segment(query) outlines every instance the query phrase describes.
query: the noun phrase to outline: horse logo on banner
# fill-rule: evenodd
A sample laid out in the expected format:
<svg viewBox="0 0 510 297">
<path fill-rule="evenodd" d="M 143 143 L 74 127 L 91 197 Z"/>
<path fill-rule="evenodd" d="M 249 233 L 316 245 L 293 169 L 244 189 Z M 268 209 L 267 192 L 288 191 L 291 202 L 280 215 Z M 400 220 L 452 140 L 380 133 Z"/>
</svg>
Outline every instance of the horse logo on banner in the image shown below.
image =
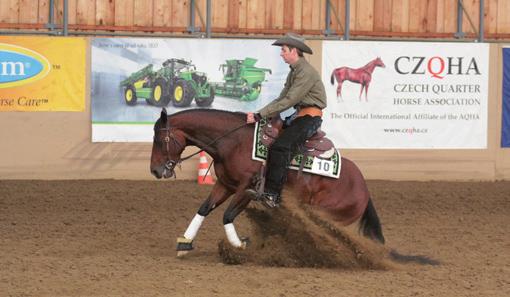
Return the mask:
<svg viewBox="0 0 510 297">
<path fill-rule="evenodd" d="M 384 68 L 385 65 L 379 56 L 362 67 L 355 69 L 347 67 L 341 67 L 334 69 L 331 75 L 331 84 L 334 85 L 334 80 L 338 81 L 337 92 L 337 99 L 342 99 L 342 85 L 345 80 L 360 84 L 361 86 L 359 97 L 360 102 L 363 90 L 365 90 L 365 100 L 368 101 L 367 96 L 368 90 L 372 77 L 373 72 L 376 67 L 380 67 Z"/>
</svg>

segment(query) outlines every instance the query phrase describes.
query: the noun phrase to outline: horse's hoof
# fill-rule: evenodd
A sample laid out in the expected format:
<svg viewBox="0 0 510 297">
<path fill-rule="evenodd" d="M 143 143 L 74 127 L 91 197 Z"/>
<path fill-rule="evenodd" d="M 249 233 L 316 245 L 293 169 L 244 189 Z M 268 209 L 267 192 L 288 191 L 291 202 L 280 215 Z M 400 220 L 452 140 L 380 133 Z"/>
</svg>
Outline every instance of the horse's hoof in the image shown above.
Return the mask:
<svg viewBox="0 0 510 297">
<path fill-rule="evenodd" d="M 186 255 L 191 251 L 187 250 L 185 251 L 177 251 L 177 257 L 180 258 L 185 256 Z"/>
<path fill-rule="evenodd" d="M 241 237 L 240 239 L 242 244 L 240 248 L 241 249 L 246 249 L 246 248 L 251 242 L 249 238 L 247 237 Z"/>
<path fill-rule="evenodd" d="M 188 253 L 189 253 L 189 251 L 193 250 L 192 242 L 194 241 L 183 237 L 179 237 L 178 239 L 177 237 L 177 249 L 176 247 L 178 257 L 182 256 Z"/>
</svg>

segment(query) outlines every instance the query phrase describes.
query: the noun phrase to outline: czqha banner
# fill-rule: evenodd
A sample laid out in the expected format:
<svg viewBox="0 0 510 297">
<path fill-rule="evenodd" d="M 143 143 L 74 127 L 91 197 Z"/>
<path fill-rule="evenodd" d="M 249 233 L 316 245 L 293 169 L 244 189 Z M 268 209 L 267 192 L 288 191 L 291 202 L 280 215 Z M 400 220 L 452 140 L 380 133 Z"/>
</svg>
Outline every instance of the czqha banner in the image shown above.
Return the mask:
<svg viewBox="0 0 510 297">
<path fill-rule="evenodd" d="M 65 37 L 34 37 L 0 36 L 0 111 L 84 111 L 85 105 L 86 49 L 87 44 L 85 38 Z"/>
<path fill-rule="evenodd" d="M 201 108 L 209 108 L 233 111 L 256 111 L 277 97 L 282 89 L 289 69 L 279 55 L 280 48 L 271 45 L 274 40 L 198 39 L 174 38 L 161 39 L 125 38 L 96 38 L 92 40 L 91 93 L 92 131 L 92 141 L 151 142 L 153 135 L 153 126 L 164 106 L 169 114 L 188 109 Z"/>
<path fill-rule="evenodd" d="M 325 41 L 323 45 L 322 72 L 328 98 L 328 107 L 325 111 L 323 129 L 335 140 L 335 144 L 341 148 L 434 149 L 482 149 L 487 147 L 488 66 L 489 48 L 487 44 L 467 43 L 370 42 L 357 42 Z"/>
</svg>

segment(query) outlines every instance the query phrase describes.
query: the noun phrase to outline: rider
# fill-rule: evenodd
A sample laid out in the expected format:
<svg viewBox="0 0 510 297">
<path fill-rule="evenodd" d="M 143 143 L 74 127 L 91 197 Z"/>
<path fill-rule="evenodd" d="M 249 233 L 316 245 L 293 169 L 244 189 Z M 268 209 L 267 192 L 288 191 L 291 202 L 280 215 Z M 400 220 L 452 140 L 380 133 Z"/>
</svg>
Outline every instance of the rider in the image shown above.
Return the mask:
<svg viewBox="0 0 510 297">
<path fill-rule="evenodd" d="M 294 153 L 298 151 L 299 147 L 319 129 L 322 122 L 322 111 L 327 105 L 325 89 L 319 74 L 303 57 L 303 53 L 313 54 L 312 50 L 305 44 L 303 36 L 288 32 L 285 36 L 275 41 L 272 45 L 281 46 L 280 56 L 291 67 L 283 89 L 278 97 L 270 103 L 255 113 L 251 112 L 247 113 L 247 123 L 253 123 L 263 118 L 277 116 L 282 112 L 292 107 L 296 108 L 292 118 L 294 118 L 276 140 L 269 149 L 266 174 L 265 189 L 260 198 L 270 207 L 274 207 L 278 205 L 281 199 L 280 195 L 285 181 L 288 166 Z"/>
</svg>

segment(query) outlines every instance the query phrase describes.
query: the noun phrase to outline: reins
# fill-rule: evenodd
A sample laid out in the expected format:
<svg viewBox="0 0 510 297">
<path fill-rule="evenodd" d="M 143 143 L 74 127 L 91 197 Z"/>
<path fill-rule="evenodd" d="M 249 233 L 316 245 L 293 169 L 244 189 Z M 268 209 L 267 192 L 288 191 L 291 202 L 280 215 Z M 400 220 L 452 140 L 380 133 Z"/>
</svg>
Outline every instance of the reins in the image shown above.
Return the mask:
<svg viewBox="0 0 510 297">
<path fill-rule="evenodd" d="M 169 124 L 168 117 L 165 123 L 165 127 L 158 130 L 162 131 L 166 131 L 166 135 L 163 139 L 163 145 L 166 145 L 167 160 L 164 165 L 164 170 L 163 175 L 166 175 L 166 173 L 170 172 L 170 177 L 172 174 L 175 178 L 175 174 L 174 170 L 175 166 L 179 166 L 184 161 L 204 151 L 223 138 L 244 127 L 248 125 L 248 123 L 244 122 L 240 125 L 230 130 L 209 142 L 210 143 L 203 144 L 203 142 L 188 135 L 185 136 L 196 143 L 200 144 L 202 148 L 198 151 L 187 156 L 182 158 L 179 156 L 178 160 L 173 160 L 170 155 L 170 141 L 172 140 L 176 146 L 179 146 L 183 151 L 186 145 L 181 144 L 172 132 Z M 166 110 L 163 108 L 162 116 L 166 114 Z M 214 159 L 208 170 L 209 171 L 211 167 L 214 162 Z M 154 141 L 157 141 L 155 134 Z"/>
<path fill-rule="evenodd" d="M 214 139 L 210 142 L 209 143 L 204 145 L 203 148 L 196 152 L 190 155 L 179 159 L 178 163 L 180 163 L 204 151 L 204 150 L 212 145 L 221 139 L 246 126 L 250 124 L 247 123 L 243 123 L 243 124 L 230 130 L 225 133 Z"/>
</svg>

